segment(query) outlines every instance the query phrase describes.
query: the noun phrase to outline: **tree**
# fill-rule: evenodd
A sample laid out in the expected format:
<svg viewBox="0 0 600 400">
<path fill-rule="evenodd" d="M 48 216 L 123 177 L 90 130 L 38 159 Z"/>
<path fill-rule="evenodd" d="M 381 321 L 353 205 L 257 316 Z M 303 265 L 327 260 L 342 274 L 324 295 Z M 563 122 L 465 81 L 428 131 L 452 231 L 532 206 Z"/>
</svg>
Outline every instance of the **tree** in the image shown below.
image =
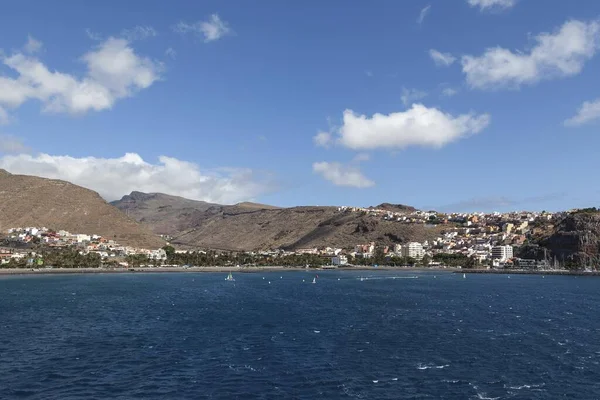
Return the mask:
<svg viewBox="0 0 600 400">
<path fill-rule="evenodd" d="M 167 245 L 162 248 L 165 252 L 168 260 L 172 259 L 172 258 L 175 253 L 175 249 L 174 247 L 170 245 Z"/>
<path fill-rule="evenodd" d="M 381 264 L 385 263 L 385 255 L 382 247 L 376 247 L 372 258 L 373 262 L 373 264 Z"/>
</svg>

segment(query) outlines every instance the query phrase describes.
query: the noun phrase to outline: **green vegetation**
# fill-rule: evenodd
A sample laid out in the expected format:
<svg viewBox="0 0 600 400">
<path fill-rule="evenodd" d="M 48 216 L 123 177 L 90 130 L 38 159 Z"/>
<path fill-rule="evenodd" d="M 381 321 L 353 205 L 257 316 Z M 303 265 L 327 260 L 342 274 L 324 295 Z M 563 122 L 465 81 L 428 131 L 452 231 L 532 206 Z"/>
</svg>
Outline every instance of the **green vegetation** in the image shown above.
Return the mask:
<svg viewBox="0 0 600 400">
<path fill-rule="evenodd" d="M 59 250 L 53 249 L 43 251 L 34 255 L 30 253 L 25 257 L 18 259 L 12 259 L 6 264 L 2 265 L 3 268 L 29 268 L 49 267 L 76 268 L 80 267 L 87 268 L 97 268 L 101 266 L 102 262 L 100 255 L 93 253 L 83 255 L 73 248 Z"/>
<path fill-rule="evenodd" d="M 474 268 L 478 265 L 478 262 L 474 259 L 461 254 L 453 254 L 441 253 L 433 256 L 433 261 L 441 263 L 443 265 L 451 267 Z"/>
<path fill-rule="evenodd" d="M 584 214 L 597 213 L 600 211 L 598 208 L 594 207 L 588 207 L 590 208 L 585 208 L 576 210 L 574 213 L 575 214 Z"/>
<path fill-rule="evenodd" d="M 319 267 L 331 264 L 331 257 L 312 254 L 288 254 L 284 255 L 268 254 L 257 254 L 241 252 L 198 251 L 186 253 L 176 253 L 172 246 L 164 246 L 167 257 L 166 261 L 154 260 L 142 254 L 134 254 L 123 257 L 102 258 L 98 253 L 81 254 L 77 247 L 59 248 L 46 248 L 36 249 L 36 253 L 30 253 L 25 257 L 18 259 L 13 259 L 7 264 L 3 264 L 4 268 L 43 268 L 47 267 L 78 268 L 120 267 L 119 261 L 126 262 L 129 267 L 148 267 L 164 265 L 181 266 L 250 266 Z M 473 259 L 462 255 L 452 254 L 438 254 L 432 258 L 425 256 L 422 260 L 385 254 L 382 247 L 377 247 L 372 257 L 366 258 L 348 256 L 348 263 L 352 265 L 365 266 L 383 265 L 388 266 L 397 266 L 426 267 L 433 261 L 452 267 L 474 268 L 477 264 Z"/>
<path fill-rule="evenodd" d="M 330 262 L 327 258 L 311 254 L 295 254 L 275 257 L 275 256 L 251 254 L 249 253 L 218 253 L 214 251 L 209 251 L 205 252 L 175 253 L 167 257 L 166 264 L 171 265 L 214 266 L 233 266 L 237 265 L 258 266 L 303 266 L 316 267 L 326 265 Z"/>
</svg>

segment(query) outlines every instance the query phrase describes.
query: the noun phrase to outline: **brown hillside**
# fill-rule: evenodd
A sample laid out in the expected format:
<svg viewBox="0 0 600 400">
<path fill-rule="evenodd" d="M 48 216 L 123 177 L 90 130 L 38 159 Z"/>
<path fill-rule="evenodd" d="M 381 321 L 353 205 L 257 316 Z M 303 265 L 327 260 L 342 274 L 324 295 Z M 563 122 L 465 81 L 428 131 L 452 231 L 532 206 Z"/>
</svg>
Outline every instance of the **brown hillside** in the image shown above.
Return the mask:
<svg viewBox="0 0 600 400">
<path fill-rule="evenodd" d="M 121 244 L 149 248 L 157 248 L 164 245 L 164 241 L 158 237 L 146 227 L 129 218 L 116 208 L 108 204 L 95 192 L 64 181 L 41 178 L 32 176 L 14 175 L 0 169 L 0 230 L 5 231 L 10 228 L 32 226 L 43 227 L 58 230 L 62 229 L 74 233 L 97 234 L 116 241 Z"/>
<path fill-rule="evenodd" d="M 278 208 L 261 205 L 249 207 L 245 203 L 229 206 L 213 205 L 207 208 L 204 203 L 195 208 L 193 202 L 178 213 L 169 205 L 169 212 L 161 211 L 163 206 L 168 206 L 170 196 L 163 195 L 166 203 L 161 206 L 156 197 L 135 203 L 136 210 L 132 210 L 133 203 L 121 200 L 112 203 L 123 210 L 128 209 L 129 215 L 148 225 L 155 231 L 173 236 L 172 244 L 183 247 L 196 247 L 229 250 L 255 250 L 279 248 L 295 249 L 299 248 L 332 246 L 339 247 L 348 247 L 356 244 L 374 241 L 380 244 L 392 244 L 415 240 L 421 241 L 434 238 L 438 233 L 438 228 L 430 228 L 420 225 L 408 225 L 360 213 L 338 212 L 336 207 L 306 207 Z"/>
</svg>

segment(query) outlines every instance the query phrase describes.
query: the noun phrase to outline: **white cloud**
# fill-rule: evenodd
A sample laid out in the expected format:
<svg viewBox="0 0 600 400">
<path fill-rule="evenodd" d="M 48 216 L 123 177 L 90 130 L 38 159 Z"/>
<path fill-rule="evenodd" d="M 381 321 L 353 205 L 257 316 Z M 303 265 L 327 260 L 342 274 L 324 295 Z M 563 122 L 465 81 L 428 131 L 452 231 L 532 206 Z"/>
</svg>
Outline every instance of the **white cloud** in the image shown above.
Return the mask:
<svg viewBox="0 0 600 400">
<path fill-rule="evenodd" d="M 431 7 L 431 5 L 428 5 L 422 9 L 421 10 L 419 14 L 417 21 L 418 24 L 422 24 L 423 21 L 430 11 Z"/>
<path fill-rule="evenodd" d="M 416 89 L 410 89 L 402 88 L 402 91 L 401 100 L 404 105 L 407 106 L 413 102 L 414 101 L 419 100 L 427 96 L 427 92 Z"/>
<path fill-rule="evenodd" d="M 479 7 L 481 11 L 493 9 L 507 9 L 512 7 L 517 4 L 517 0 L 467 0 L 468 4 L 472 7 Z"/>
<path fill-rule="evenodd" d="M 313 139 L 316 145 L 322 147 L 329 147 L 332 143 L 332 135 L 328 132 L 319 132 Z"/>
<path fill-rule="evenodd" d="M 39 41 L 34 38 L 30 35 L 29 34 L 28 39 L 28 40 L 24 48 L 26 52 L 31 53 L 35 53 L 41 50 L 43 44 Z"/>
<path fill-rule="evenodd" d="M 582 70 L 584 63 L 592 57 L 598 49 L 600 33 L 600 25 L 597 21 L 585 22 L 574 20 L 566 21 L 557 31 L 550 33 L 541 33 L 535 37 L 535 44 L 529 52 L 514 52 L 500 47 L 489 48 L 480 56 L 467 55 L 462 57 L 462 69 L 466 76 L 467 83 L 473 88 L 484 89 L 497 88 L 505 86 L 516 88 L 524 84 L 532 84 L 544 79 L 564 77 L 576 75 Z"/>
<path fill-rule="evenodd" d="M 4 135 L 0 134 L 0 153 L 25 153 L 29 151 L 29 148 L 18 138 L 14 136 L 10 135 Z"/>
<path fill-rule="evenodd" d="M 578 110 L 576 115 L 568 119 L 564 122 L 565 126 L 579 126 L 600 118 L 600 98 L 590 102 L 584 102 Z"/>
<path fill-rule="evenodd" d="M 452 64 L 456 61 L 456 57 L 449 53 L 443 53 L 439 51 L 434 49 L 430 49 L 429 54 L 430 56 L 437 66 L 449 66 Z"/>
<path fill-rule="evenodd" d="M 181 34 L 192 33 L 203 37 L 205 42 L 209 42 L 217 40 L 233 32 L 227 23 L 221 20 L 218 14 L 212 14 L 208 21 L 199 21 L 191 24 L 184 22 L 180 22 L 172 28 L 174 31 Z"/>
<path fill-rule="evenodd" d="M 12 173 L 34 175 L 48 178 L 65 180 L 96 191 L 108 201 L 115 200 L 135 190 L 146 192 L 158 192 L 181 196 L 191 199 L 228 204 L 252 199 L 273 189 L 273 187 L 268 178 L 263 178 L 250 169 L 221 168 L 214 170 L 203 170 L 196 164 L 161 155 L 157 164 L 147 163 L 136 153 L 128 153 L 119 158 L 100 158 L 90 157 L 78 158 L 67 156 L 56 156 L 41 154 L 34 156 L 24 154 L 0 156 L 0 167 Z"/>
<path fill-rule="evenodd" d="M 91 110 L 99 111 L 111 108 L 117 100 L 131 96 L 140 90 L 147 88 L 160 78 L 162 68 L 160 64 L 149 59 L 137 55 L 126 39 L 109 38 L 83 56 L 80 60 L 87 66 L 87 72 L 82 78 L 50 69 L 37 58 L 21 53 L 0 57 L 0 62 L 18 74 L 16 78 L 0 75 L 0 107 L 11 108 L 19 107 L 28 100 L 38 100 L 42 103 L 44 112 L 64 112 L 74 114 L 81 114 Z"/>
<path fill-rule="evenodd" d="M 449 88 L 444 88 L 442 91 L 442 95 L 446 97 L 451 97 L 457 94 L 458 92 L 458 90 L 448 87 Z"/>
<path fill-rule="evenodd" d="M 157 36 L 158 32 L 154 28 L 150 26 L 136 26 L 130 29 L 125 29 L 121 32 L 121 36 L 125 38 L 130 41 L 141 40 Z"/>
<path fill-rule="evenodd" d="M 342 127 L 336 130 L 337 138 L 331 140 L 341 145 L 354 150 L 367 150 L 380 148 L 389 149 L 397 149 L 412 146 L 419 146 L 439 148 L 449 143 L 479 132 L 488 126 L 490 122 L 490 116 L 486 114 L 476 115 L 472 113 L 455 116 L 434 108 L 429 108 L 421 104 L 413 104 L 411 108 L 405 111 L 388 114 L 375 114 L 371 117 L 356 114 L 351 110 L 344 111 Z"/>
<path fill-rule="evenodd" d="M 325 179 L 337 186 L 345 186 L 359 188 L 365 188 L 373 186 L 375 183 L 364 176 L 362 172 L 355 166 L 344 165 L 336 162 L 315 162 L 313 165 L 313 172 L 319 174 Z"/>
</svg>

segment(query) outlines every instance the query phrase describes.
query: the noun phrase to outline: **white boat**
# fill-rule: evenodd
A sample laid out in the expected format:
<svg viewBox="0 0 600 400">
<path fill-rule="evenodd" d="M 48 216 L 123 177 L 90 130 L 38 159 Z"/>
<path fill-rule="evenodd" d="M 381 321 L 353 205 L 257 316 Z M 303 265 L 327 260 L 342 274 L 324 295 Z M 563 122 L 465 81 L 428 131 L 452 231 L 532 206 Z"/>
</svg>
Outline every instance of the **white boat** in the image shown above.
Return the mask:
<svg viewBox="0 0 600 400">
<path fill-rule="evenodd" d="M 463 274 L 463 278 L 466 278 L 466 274 L 464 272 Z"/>
<path fill-rule="evenodd" d="M 233 277 L 231 272 L 229 272 L 228 276 L 224 279 L 227 281 L 235 281 L 234 277 Z"/>
<path fill-rule="evenodd" d="M 314 278 L 313 279 L 312 283 L 315 284 L 316 284 L 316 277 Z"/>
</svg>

